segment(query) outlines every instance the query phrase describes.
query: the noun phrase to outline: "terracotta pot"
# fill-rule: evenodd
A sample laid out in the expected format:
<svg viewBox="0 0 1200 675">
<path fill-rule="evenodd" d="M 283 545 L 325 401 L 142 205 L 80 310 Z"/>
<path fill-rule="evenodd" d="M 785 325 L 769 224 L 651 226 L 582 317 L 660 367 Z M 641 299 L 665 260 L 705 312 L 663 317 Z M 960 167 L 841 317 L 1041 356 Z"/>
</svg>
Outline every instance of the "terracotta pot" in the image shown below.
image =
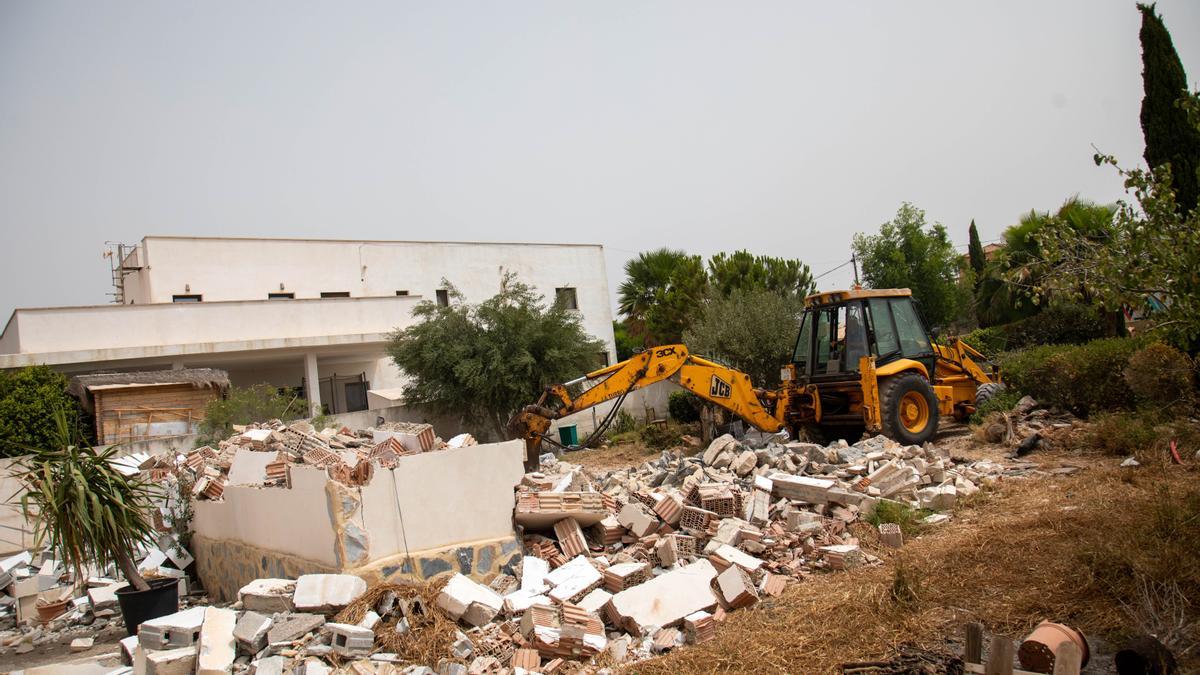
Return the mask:
<svg viewBox="0 0 1200 675">
<path fill-rule="evenodd" d="M 1044 621 L 1037 626 L 1022 643 L 1018 650 L 1018 659 L 1023 669 L 1032 671 L 1049 673 L 1053 670 L 1055 661 L 1055 652 L 1060 644 L 1068 641 L 1074 643 L 1081 655 L 1081 668 L 1086 666 L 1089 660 L 1089 648 L 1086 640 L 1082 633 L 1066 625 Z"/>
<path fill-rule="evenodd" d="M 39 618 L 42 623 L 46 623 L 65 613 L 67 608 L 71 601 L 70 597 L 56 602 L 43 604 L 39 603 L 35 605 Z"/>
</svg>

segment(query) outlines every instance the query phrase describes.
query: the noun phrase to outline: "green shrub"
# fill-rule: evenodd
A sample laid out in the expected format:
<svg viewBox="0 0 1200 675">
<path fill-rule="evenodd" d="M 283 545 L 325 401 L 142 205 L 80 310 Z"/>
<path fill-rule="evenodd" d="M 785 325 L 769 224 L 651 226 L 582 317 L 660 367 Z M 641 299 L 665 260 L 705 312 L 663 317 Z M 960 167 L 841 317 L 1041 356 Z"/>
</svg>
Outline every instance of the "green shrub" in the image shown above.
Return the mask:
<svg viewBox="0 0 1200 675">
<path fill-rule="evenodd" d="M 1002 373 L 1009 386 L 1032 396 L 1041 403 L 1061 407 L 1084 417 L 1095 411 L 1132 408 L 1133 394 L 1122 375 L 1132 355 L 1147 343 L 1144 339 L 1110 338 L 1097 340 L 1081 345 L 1048 345 L 1030 348 L 1002 355 L 1000 362 Z"/>
<path fill-rule="evenodd" d="M 230 387 L 225 398 L 212 401 L 206 406 L 205 418 L 200 425 L 200 444 L 211 444 L 227 438 L 233 433 L 233 425 L 267 422 L 272 419 L 289 420 L 307 416 L 307 402 L 298 396 L 281 394 L 274 386 L 264 383 L 245 387 Z"/>
<path fill-rule="evenodd" d="M 1187 355 L 1168 345 L 1161 343 L 1152 343 L 1131 356 L 1128 364 L 1123 371 L 1124 378 L 1139 405 L 1171 412 L 1184 412 L 1191 409 L 1195 394 L 1193 373 L 1195 365 Z"/>
<path fill-rule="evenodd" d="M 80 434 L 86 441 L 93 437 L 91 425 L 76 399 L 67 393 L 68 378 L 44 365 L 26 367 L 12 372 L 0 372 L 0 456 L 16 456 L 26 453 L 22 446 L 37 448 L 51 447 L 58 439 L 58 431 L 54 420 L 56 410 L 61 410 L 72 433 Z"/>
<path fill-rule="evenodd" d="M 1133 456 L 1142 462 L 1167 461 L 1171 441 L 1175 441 L 1181 455 L 1187 457 L 1200 450 L 1200 425 L 1183 418 L 1172 418 L 1160 412 L 1152 411 L 1102 413 L 1096 415 L 1080 440 L 1083 450 L 1098 450 L 1104 453 L 1119 456 Z"/>
<path fill-rule="evenodd" d="M 998 392 L 994 397 L 978 407 L 969 420 L 969 424 L 979 424 L 993 412 L 1009 412 L 1025 394 L 1014 388 L 1010 387 Z"/>
<path fill-rule="evenodd" d="M 660 424 L 650 424 L 640 429 L 639 434 L 642 443 L 648 447 L 657 450 L 663 450 L 678 445 L 681 437 L 685 430 L 676 423 L 667 422 Z"/>
<path fill-rule="evenodd" d="M 691 423 L 699 421 L 701 401 L 697 395 L 689 391 L 676 391 L 669 394 L 668 407 L 670 418 L 683 423 Z"/>
<path fill-rule="evenodd" d="M 609 427 L 608 433 L 612 436 L 623 434 L 627 434 L 636 430 L 637 423 L 635 418 L 629 413 L 623 409 L 618 411 L 617 415 Z"/>
<path fill-rule="evenodd" d="M 986 356 L 991 357 L 1007 349 L 1008 339 L 1002 327 L 989 327 L 985 328 L 979 328 L 965 335 L 960 336 L 963 341 Z"/>
<path fill-rule="evenodd" d="M 1101 338 L 1105 335 L 1105 325 L 1102 315 L 1092 307 L 1062 304 L 1049 306 L 1034 316 L 1007 324 L 977 329 L 960 337 L 963 341 L 987 356 L 992 357 L 1003 351 L 1016 350 L 1041 345 L 1078 344 Z"/>
<path fill-rule="evenodd" d="M 876 528 L 883 523 L 894 523 L 899 525 L 903 534 L 906 538 L 917 535 L 924 526 L 921 521 L 926 517 L 933 514 L 933 510 L 923 509 L 914 509 L 898 502 L 887 500 L 880 500 L 875 509 L 865 520 Z"/>
</svg>

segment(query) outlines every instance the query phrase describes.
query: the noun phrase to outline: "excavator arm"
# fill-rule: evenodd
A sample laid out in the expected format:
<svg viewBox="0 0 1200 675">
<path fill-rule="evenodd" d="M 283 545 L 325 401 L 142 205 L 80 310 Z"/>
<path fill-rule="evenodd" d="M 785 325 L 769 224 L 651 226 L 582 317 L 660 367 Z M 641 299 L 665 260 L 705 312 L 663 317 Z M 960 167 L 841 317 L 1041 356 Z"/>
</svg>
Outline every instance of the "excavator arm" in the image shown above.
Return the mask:
<svg viewBox="0 0 1200 675">
<path fill-rule="evenodd" d="M 755 390 L 748 376 L 741 372 L 691 354 L 685 345 L 677 344 L 648 349 L 627 360 L 589 373 L 572 381 L 547 387 L 536 404 L 525 407 L 509 420 L 508 430 L 511 437 L 525 439 L 528 461 L 536 462 L 541 442 L 548 438 L 547 433 L 553 421 L 615 399 L 622 399 L 631 392 L 664 380 L 669 380 L 740 417 L 752 426 L 763 431 L 774 432 L 782 428 L 783 423 L 764 408 L 759 398 L 775 399 L 775 393 Z M 615 416 L 619 407 L 619 400 L 605 419 L 582 445 L 586 446 L 604 430 Z M 570 396 L 570 386 L 595 383 L 576 397 Z"/>
</svg>

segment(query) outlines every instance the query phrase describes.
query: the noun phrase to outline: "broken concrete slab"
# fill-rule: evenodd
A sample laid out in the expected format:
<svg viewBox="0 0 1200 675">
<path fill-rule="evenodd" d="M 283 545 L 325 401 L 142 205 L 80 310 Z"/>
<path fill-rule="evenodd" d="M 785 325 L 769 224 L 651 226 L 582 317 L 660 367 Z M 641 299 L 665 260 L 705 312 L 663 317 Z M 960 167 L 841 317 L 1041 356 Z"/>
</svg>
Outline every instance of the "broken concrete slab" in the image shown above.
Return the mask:
<svg viewBox="0 0 1200 675">
<path fill-rule="evenodd" d="M 296 580 L 269 578 L 252 580 L 238 591 L 238 599 L 245 610 L 267 613 L 291 612 L 295 610 L 292 600 L 296 586 Z"/>
<path fill-rule="evenodd" d="M 664 627 L 678 624 L 686 616 L 700 610 L 708 610 L 714 607 L 717 601 L 711 590 L 711 583 L 717 576 L 716 570 L 708 560 L 702 560 L 683 566 L 616 594 L 610 600 L 608 605 L 612 618 L 631 634 L 640 635 L 643 627 L 654 626 Z"/>
<path fill-rule="evenodd" d="M 491 589 L 476 582 L 461 574 L 455 574 L 443 588 L 437 599 L 436 604 L 456 620 L 462 620 L 474 626 L 481 626 L 491 621 L 504 605 L 503 598 Z"/>
<path fill-rule="evenodd" d="M 268 644 L 293 641 L 320 628 L 325 622 L 324 616 L 316 614 L 291 614 L 275 622 L 268 632 Z"/>
<path fill-rule="evenodd" d="M 635 501 L 625 505 L 617 515 L 617 520 L 636 537 L 643 537 L 655 531 L 659 526 L 659 519 L 639 502 Z"/>
<path fill-rule="evenodd" d="M 271 617 L 254 611 L 245 611 L 237 622 L 233 634 L 240 652 L 250 655 L 255 655 L 266 647 L 268 633 L 274 623 Z"/>
<path fill-rule="evenodd" d="M 545 576 L 550 572 L 550 566 L 548 561 L 532 556 L 524 556 L 522 560 L 521 580 L 520 585 L 521 590 L 539 592 L 546 588 Z"/>
<path fill-rule="evenodd" d="M 576 557 L 549 573 L 546 577 L 546 582 L 554 587 L 548 593 L 549 597 L 559 603 L 573 602 L 601 584 L 603 578 L 601 572 L 583 555 Z"/>
<path fill-rule="evenodd" d="M 196 675 L 218 675 L 230 672 L 237 655 L 234 631 L 237 621 L 237 611 L 210 606 L 205 608 L 204 621 L 200 631 L 196 670 Z"/>
<path fill-rule="evenodd" d="M 365 581 L 357 576 L 346 574 L 308 574 L 298 577 L 292 600 L 296 610 L 302 612 L 315 612 L 327 614 L 335 613 L 356 599 L 366 591 L 367 585 Z"/>
<path fill-rule="evenodd" d="M 230 466 L 226 486 L 251 485 L 262 485 L 268 479 L 267 465 L 275 461 L 278 453 L 273 451 L 265 452 L 242 448 L 237 451 Z"/>
</svg>

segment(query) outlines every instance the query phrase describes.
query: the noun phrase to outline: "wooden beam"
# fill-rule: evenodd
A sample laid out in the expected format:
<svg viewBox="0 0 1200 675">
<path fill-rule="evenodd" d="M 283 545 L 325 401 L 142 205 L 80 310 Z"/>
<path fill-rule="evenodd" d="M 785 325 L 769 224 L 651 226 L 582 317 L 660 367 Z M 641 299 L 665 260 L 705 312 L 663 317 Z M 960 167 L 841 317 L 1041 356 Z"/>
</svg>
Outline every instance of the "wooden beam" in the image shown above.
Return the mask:
<svg viewBox="0 0 1200 675">
<path fill-rule="evenodd" d="M 983 625 L 977 622 L 967 623 L 966 630 L 966 645 L 964 655 L 964 661 L 968 663 L 978 664 L 982 664 Z"/>
<path fill-rule="evenodd" d="M 993 635 L 990 645 L 988 657 L 985 667 L 985 675 L 1013 675 L 1013 645 L 1011 640 L 999 635 Z"/>
<path fill-rule="evenodd" d="M 1082 656 L 1078 647 L 1072 641 L 1068 640 L 1060 643 L 1055 653 L 1055 661 L 1053 675 L 1080 675 Z"/>
</svg>

